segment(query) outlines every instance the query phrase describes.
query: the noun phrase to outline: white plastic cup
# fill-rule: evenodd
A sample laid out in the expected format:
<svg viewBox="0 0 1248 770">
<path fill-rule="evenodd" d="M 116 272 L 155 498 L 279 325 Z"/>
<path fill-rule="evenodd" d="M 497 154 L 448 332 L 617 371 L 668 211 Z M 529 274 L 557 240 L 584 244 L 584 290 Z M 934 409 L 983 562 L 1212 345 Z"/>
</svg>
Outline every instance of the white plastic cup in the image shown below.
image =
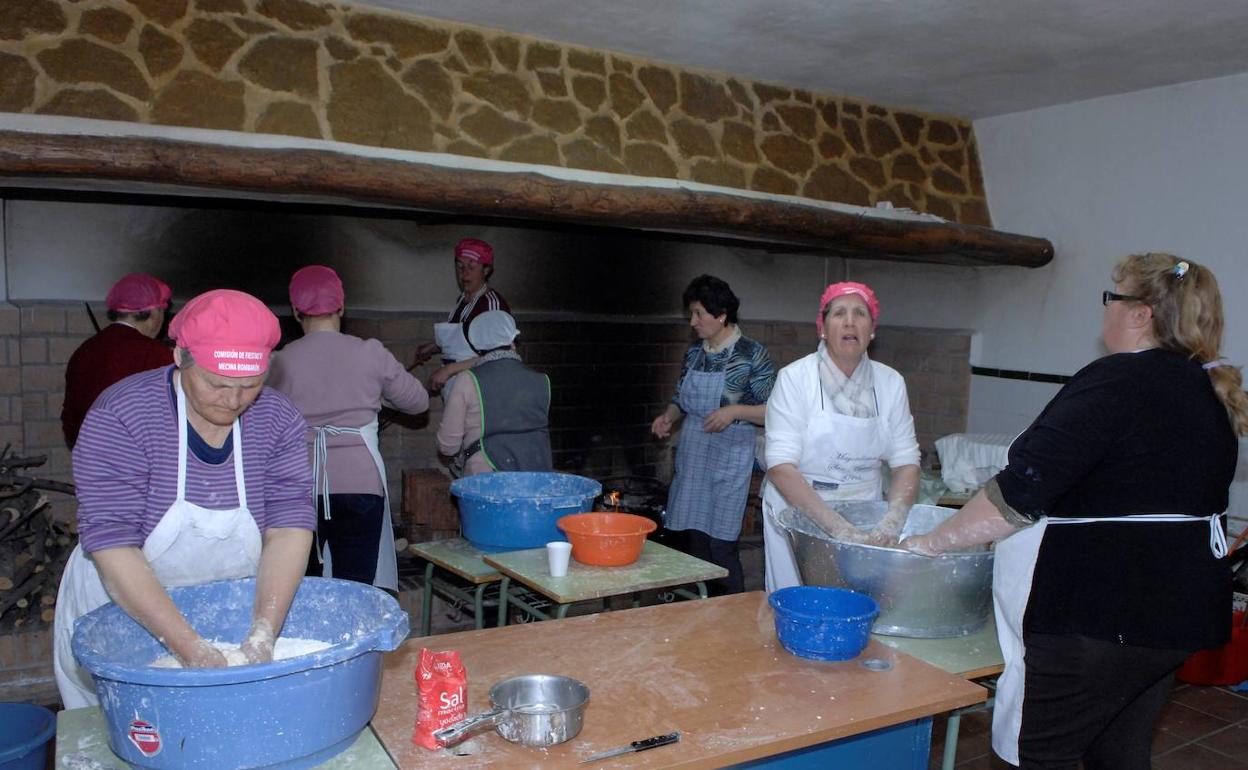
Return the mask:
<svg viewBox="0 0 1248 770">
<path fill-rule="evenodd" d="M 564 541 L 553 541 L 546 544 L 549 572 L 552 577 L 563 577 L 567 574 L 572 547 L 571 543 Z"/>
</svg>

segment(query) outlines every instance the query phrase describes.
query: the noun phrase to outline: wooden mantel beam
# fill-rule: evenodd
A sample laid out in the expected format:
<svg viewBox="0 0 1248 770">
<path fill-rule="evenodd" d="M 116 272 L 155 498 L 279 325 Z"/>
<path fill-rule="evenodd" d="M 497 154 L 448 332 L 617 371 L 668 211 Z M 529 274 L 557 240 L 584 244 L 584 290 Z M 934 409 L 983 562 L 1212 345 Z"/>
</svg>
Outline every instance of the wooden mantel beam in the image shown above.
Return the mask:
<svg viewBox="0 0 1248 770">
<path fill-rule="evenodd" d="M 796 202 L 696 190 L 571 181 L 535 173 L 460 168 L 314 149 L 278 149 L 234 146 L 160 138 L 72 135 L 0 131 L 0 178 L 11 184 L 34 179 L 42 186 L 104 184 L 117 191 L 127 184 L 164 186 L 215 196 L 241 195 L 381 206 L 495 218 L 672 232 L 715 239 L 747 240 L 767 248 L 853 257 L 955 265 L 1040 267 L 1054 258 L 1049 240 L 952 223 L 902 220 L 853 214 Z"/>
</svg>

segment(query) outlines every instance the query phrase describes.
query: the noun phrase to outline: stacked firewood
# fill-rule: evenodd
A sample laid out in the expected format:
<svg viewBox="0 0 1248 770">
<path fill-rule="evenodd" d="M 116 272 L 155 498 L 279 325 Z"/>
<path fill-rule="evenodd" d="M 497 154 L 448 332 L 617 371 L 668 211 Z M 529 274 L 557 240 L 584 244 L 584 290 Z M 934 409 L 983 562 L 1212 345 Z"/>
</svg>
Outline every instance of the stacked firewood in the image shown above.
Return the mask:
<svg viewBox="0 0 1248 770">
<path fill-rule="evenodd" d="M 34 627 L 52 623 L 57 593 L 62 571 L 77 540 L 75 521 L 63 521 L 57 517 L 44 491 L 53 491 L 73 495 L 73 485 L 22 475 L 23 470 L 41 465 L 47 460 L 42 456 L 22 457 L 11 454 L 7 445 L 0 455 L 0 631 Z"/>
</svg>

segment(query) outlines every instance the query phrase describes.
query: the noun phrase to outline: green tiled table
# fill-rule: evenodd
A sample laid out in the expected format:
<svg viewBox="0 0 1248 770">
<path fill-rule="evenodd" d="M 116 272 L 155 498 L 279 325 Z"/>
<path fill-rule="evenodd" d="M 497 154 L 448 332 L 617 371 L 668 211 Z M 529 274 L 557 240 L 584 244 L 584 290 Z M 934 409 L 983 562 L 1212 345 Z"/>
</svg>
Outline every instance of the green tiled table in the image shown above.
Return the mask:
<svg viewBox="0 0 1248 770">
<path fill-rule="evenodd" d="M 502 576 L 494 568 L 483 561 L 483 553 L 462 537 L 416 544 L 409 546 L 409 552 L 425 560 L 426 564 L 424 576 L 421 627 L 421 636 L 429 636 L 431 629 L 432 597 L 435 591 L 441 596 L 473 605 L 475 629 L 484 628 L 484 607 L 493 602 L 485 600 L 485 591 L 488 586 L 501 580 Z M 435 568 L 445 569 L 473 586 L 468 590 L 435 576 Z"/>
<path fill-rule="evenodd" d="M 992 689 L 996 676 L 1003 671 L 1003 657 L 999 646 L 994 614 L 990 613 L 988 621 L 983 628 L 969 636 L 937 639 L 923 639 L 872 634 L 875 640 L 944 670 L 970 680 L 992 677 L 993 681 L 979 683 Z M 995 698 L 989 697 L 985 703 L 952 711 L 947 721 L 942 770 L 953 770 L 961 717 L 965 713 L 992 709 Z"/>
<path fill-rule="evenodd" d="M 58 712 L 57 719 L 55 768 L 59 769 L 66 767 L 65 758 L 71 755 L 83 755 L 97 763 L 102 770 L 122 770 L 129 766 L 112 752 L 108 745 L 107 728 L 104 716 L 98 707 L 86 707 Z M 347 770 L 351 768 L 385 769 L 395 767 L 370 726 L 366 726 L 351 746 L 336 756 L 316 766 L 316 770 Z"/>
<path fill-rule="evenodd" d="M 565 616 L 570 605 L 578 602 L 640 592 L 646 590 L 696 584 L 697 594 L 681 589 L 674 591 L 689 598 L 707 598 L 705 581 L 726 577 L 728 570 L 660 544 L 647 540 L 638 560 L 632 564 L 619 567 L 602 567 L 586 565 L 570 560 L 568 574 L 562 577 L 550 577 L 545 548 L 485 554 L 484 562 L 502 573 L 498 623 L 500 627 L 506 624 L 507 606 L 514 606 L 537 618 L 548 619 L 552 617 L 514 594 L 511 584 L 513 580 L 549 598 L 558 606 L 554 616 L 560 618 Z"/>
</svg>

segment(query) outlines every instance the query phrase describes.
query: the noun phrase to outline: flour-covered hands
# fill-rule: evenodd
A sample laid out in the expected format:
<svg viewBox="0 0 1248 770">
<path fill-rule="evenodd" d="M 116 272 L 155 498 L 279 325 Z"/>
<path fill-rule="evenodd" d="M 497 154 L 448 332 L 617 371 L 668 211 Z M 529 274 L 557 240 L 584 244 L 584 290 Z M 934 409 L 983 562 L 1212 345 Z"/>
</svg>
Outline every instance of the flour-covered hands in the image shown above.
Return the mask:
<svg viewBox="0 0 1248 770">
<path fill-rule="evenodd" d="M 224 653 L 207 640 L 201 638 L 192 644 L 189 651 L 185 654 L 175 654 L 185 668 L 215 668 L 229 666 Z"/>
<path fill-rule="evenodd" d="M 275 638 L 272 627 L 266 619 L 260 617 L 254 623 L 247 637 L 239 648 L 248 663 L 266 663 L 272 661 L 274 652 Z"/>
<path fill-rule="evenodd" d="M 834 540 L 853 543 L 868 544 L 870 533 L 856 527 L 847 520 L 835 509 L 825 506 L 824 508 L 805 512 L 814 523 Z"/>
</svg>

